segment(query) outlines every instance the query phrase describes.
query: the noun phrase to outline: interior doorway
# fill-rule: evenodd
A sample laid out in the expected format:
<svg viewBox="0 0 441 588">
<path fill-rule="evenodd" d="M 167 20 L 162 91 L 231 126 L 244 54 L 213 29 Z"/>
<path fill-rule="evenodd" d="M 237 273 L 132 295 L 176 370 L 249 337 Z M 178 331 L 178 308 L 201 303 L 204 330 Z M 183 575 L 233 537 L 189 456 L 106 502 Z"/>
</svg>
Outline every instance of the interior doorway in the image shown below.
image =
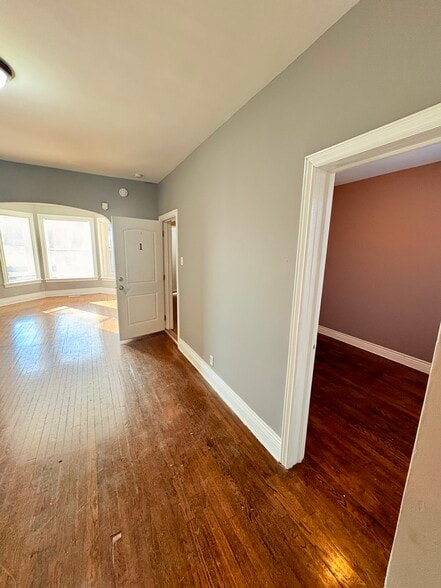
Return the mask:
<svg viewBox="0 0 441 588">
<path fill-rule="evenodd" d="M 441 103 L 432 107 L 306 157 L 305 164 L 293 300 L 281 442 L 281 463 L 288 469 L 304 459 L 316 345 L 333 194 L 336 173 L 348 169 L 434 145 L 441 142 Z"/>
<path fill-rule="evenodd" d="M 360 519 L 354 522 L 354 529 L 361 531 L 368 518 L 370 528 L 376 528 L 369 541 L 377 564 L 377 578 L 382 582 L 388 561 L 426 389 L 441 316 L 441 254 L 439 230 L 441 223 L 441 151 L 439 145 L 433 145 L 422 154 L 420 149 L 378 163 L 374 166 L 359 166 L 336 176 L 331 215 L 321 307 L 308 420 L 304 467 L 318 466 L 326 473 L 353 509 L 360 513 Z"/>
<path fill-rule="evenodd" d="M 328 473 L 339 487 L 342 499 L 370 522 L 362 522 L 358 531 L 363 534 L 363 527 L 375 528 L 375 560 L 380 564 L 379 577 L 385 573 L 426 387 L 432 349 L 428 351 L 427 342 L 397 336 L 404 325 L 398 324 L 394 338 L 407 348 L 391 354 L 387 344 L 388 326 L 397 318 L 392 315 L 408 298 L 403 290 L 394 294 L 396 303 L 388 307 L 389 315 L 378 316 L 376 325 L 369 315 L 376 292 L 370 292 L 368 311 L 360 318 L 360 312 L 351 313 L 355 291 L 363 298 L 366 294 L 366 272 L 372 249 L 362 252 L 362 269 L 353 256 L 353 243 L 359 236 L 353 229 L 354 218 L 358 213 L 351 199 L 351 211 L 340 215 L 340 235 L 345 235 L 345 243 L 333 241 L 334 251 L 346 254 L 345 261 L 359 274 L 358 291 L 335 268 L 328 285 L 326 312 L 322 313 L 323 322 L 340 320 L 341 328 L 335 323 L 319 330 L 319 323 L 336 177 L 345 171 L 350 181 L 363 179 L 352 175 L 363 168 L 368 178 L 440 161 L 441 125 L 441 104 L 313 155 L 306 158 L 294 290 L 282 436 L 281 462 L 288 468 L 303 461 L 303 468 L 312 462 Z M 416 248 L 414 228 L 418 223 L 417 207 L 420 194 L 417 189 L 409 198 L 408 225 L 412 227 L 404 247 L 394 251 L 403 267 Z M 348 337 L 344 332 L 352 315 L 354 330 L 361 329 L 387 339 L 367 344 L 357 332 Z M 374 225 L 369 220 L 374 211 L 363 208 L 362 219 L 371 241 L 364 246 L 371 247 Z M 383 274 L 390 280 L 401 268 L 383 265 Z M 404 211 L 395 206 L 395 216 L 400 219 Z M 420 223 L 420 230 L 429 230 L 430 222 Z M 421 158 L 420 163 L 408 165 L 409 159 Z M 340 305 L 336 306 L 335 299 L 344 290 Z M 418 270 L 413 279 L 417 281 L 420 269 L 415 258 L 414 265 Z M 401 167 L 387 169 L 391 162 L 395 165 L 399 159 Z M 421 318 L 420 312 L 412 318 L 416 325 Z M 347 243 L 347 232 L 352 230 L 352 241 Z M 359 198 L 362 207 L 366 205 L 366 198 Z M 371 174 L 373 167 L 383 171 Z M 376 257 L 384 256 L 381 248 Z"/>
<path fill-rule="evenodd" d="M 164 258 L 164 289 L 165 311 L 165 329 L 168 335 L 178 344 L 180 334 L 179 321 L 179 276 L 178 231 L 178 210 L 176 209 L 158 217 L 163 224 Z"/>
</svg>

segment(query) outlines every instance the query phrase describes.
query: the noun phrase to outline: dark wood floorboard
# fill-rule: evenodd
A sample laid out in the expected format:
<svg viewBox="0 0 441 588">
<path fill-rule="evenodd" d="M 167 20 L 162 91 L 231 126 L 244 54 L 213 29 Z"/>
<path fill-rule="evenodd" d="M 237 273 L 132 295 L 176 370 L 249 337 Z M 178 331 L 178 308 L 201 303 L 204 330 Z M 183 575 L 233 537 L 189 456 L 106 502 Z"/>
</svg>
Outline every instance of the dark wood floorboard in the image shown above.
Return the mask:
<svg viewBox="0 0 441 588">
<path fill-rule="evenodd" d="M 0 308 L 0 586 L 71 587 L 141 586 L 146 587 L 259 587 L 382 586 L 426 382 L 422 374 L 326 338 L 319 338 L 306 457 L 304 463 L 289 472 L 278 466 L 182 356 L 168 336 L 160 334 L 121 346 L 116 332 L 115 303 L 111 296 L 95 295 L 91 297 L 52 299 Z"/>
</svg>

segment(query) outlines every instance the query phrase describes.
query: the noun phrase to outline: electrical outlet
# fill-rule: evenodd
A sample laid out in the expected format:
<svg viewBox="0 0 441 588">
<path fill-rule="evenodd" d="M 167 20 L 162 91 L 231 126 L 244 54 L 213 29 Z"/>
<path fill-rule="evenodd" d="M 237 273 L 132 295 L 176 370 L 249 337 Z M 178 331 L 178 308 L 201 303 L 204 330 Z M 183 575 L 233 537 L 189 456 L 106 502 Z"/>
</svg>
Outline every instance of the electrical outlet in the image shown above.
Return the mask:
<svg viewBox="0 0 441 588">
<path fill-rule="evenodd" d="M 215 356 L 211 355 L 210 354 L 209 359 L 210 366 L 214 367 L 214 357 Z"/>
<path fill-rule="evenodd" d="M 180 265 L 183 266 L 184 264 L 184 259 L 181 255 L 180 260 Z"/>
</svg>

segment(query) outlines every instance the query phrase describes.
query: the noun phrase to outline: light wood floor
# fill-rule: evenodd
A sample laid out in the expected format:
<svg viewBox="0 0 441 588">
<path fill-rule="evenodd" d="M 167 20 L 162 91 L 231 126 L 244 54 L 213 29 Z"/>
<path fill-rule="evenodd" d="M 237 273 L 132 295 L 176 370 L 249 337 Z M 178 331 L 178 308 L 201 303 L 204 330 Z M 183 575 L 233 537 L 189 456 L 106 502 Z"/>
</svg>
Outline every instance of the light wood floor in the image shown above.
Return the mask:
<svg viewBox="0 0 441 588">
<path fill-rule="evenodd" d="M 276 463 L 206 385 L 165 334 L 155 335 L 121 347 L 116 332 L 114 301 L 108 296 L 97 295 L 79 298 L 50 299 L 0 308 L 0 586 L 73 587 L 143 586 L 156 588 L 211 586 L 263 587 L 382 586 L 426 381 L 424 375 L 331 340 L 321 337 L 317 359 L 306 460 L 289 473 Z"/>
</svg>

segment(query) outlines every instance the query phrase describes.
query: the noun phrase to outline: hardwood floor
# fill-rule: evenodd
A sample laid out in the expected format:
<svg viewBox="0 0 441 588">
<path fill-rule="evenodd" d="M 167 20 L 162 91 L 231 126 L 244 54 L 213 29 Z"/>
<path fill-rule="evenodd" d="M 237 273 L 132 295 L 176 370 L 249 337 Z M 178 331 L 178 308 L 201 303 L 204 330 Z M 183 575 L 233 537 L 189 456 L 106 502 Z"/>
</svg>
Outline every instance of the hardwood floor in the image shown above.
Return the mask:
<svg viewBox="0 0 441 588">
<path fill-rule="evenodd" d="M 422 374 L 332 340 L 319 338 L 306 460 L 292 471 L 284 471 L 265 451 L 180 354 L 168 336 L 160 334 L 120 346 L 116 332 L 114 301 L 109 296 L 95 295 L 91 297 L 52 299 L 0 308 L 0 586 L 49 586 L 246 587 L 382 586 L 427 377 Z"/>
</svg>

